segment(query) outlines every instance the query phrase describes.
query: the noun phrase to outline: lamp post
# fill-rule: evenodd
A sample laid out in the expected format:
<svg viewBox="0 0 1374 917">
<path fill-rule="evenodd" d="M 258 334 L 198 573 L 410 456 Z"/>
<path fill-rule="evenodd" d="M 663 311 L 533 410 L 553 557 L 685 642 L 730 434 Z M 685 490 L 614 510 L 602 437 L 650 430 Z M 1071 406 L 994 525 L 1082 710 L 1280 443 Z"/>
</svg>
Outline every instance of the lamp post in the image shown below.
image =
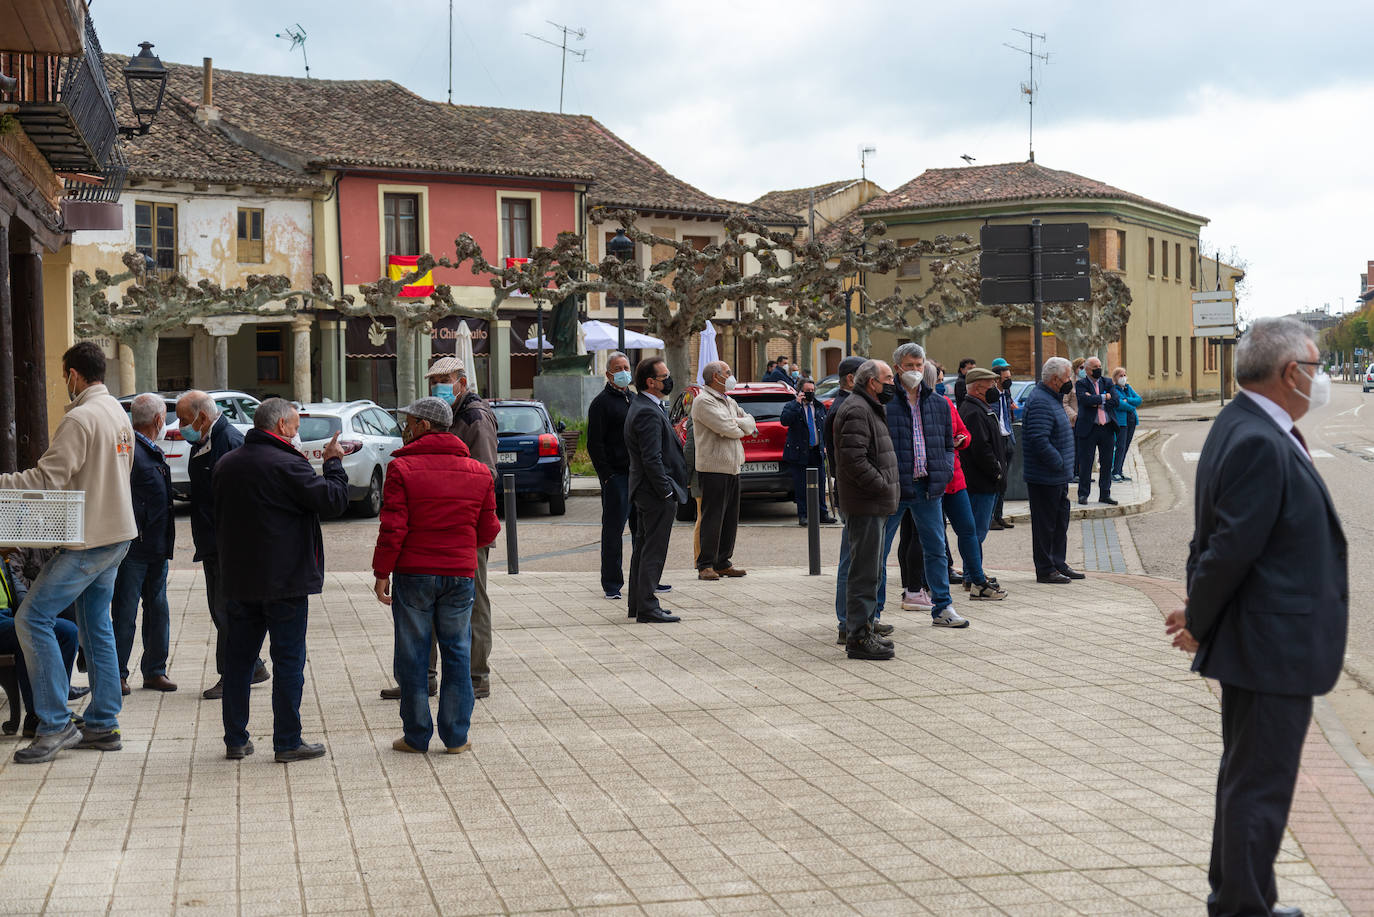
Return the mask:
<svg viewBox="0 0 1374 917">
<path fill-rule="evenodd" d="M 141 42 L 140 52 L 131 58 L 123 70 L 131 108 L 137 122 L 137 126 L 121 127 L 120 132 L 129 136 L 147 134 L 161 107 L 168 77 L 168 72 L 158 57 L 152 51 L 153 43 Z"/>
<path fill-rule="evenodd" d="M 608 253 L 623 263 L 632 259 L 635 247 L 634 242 L 627 237 L 623 227 L 617 229 L 615 235 L 607 244 Z M 625 352 L 625 302 L 618 294 L 615 299 L 617 311 L 618 349 L 621 353 Z"/>
</svg>

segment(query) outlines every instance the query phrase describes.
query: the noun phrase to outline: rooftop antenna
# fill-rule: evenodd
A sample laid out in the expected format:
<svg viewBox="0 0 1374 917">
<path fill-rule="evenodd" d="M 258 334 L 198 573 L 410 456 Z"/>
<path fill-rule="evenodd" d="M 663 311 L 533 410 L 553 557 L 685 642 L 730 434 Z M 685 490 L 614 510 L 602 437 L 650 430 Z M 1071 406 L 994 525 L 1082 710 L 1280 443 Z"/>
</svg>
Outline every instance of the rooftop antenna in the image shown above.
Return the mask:
<svg viewBox="0 0 1374 917">
<path fill-rule="evenodd" d="M 567 43 L 569 34 L 573 36 L 579 41 L 584 40 L 586 35 L 586 28 L 573 28 L 547 20 L 548 24 L 561 31 L 562 35 L 561 45 L 531 33 L 524 33 L 528 37 L 560 49 L 562 53 L 562 61 L 560 73 L 560 88 L 559 113 L 563 113 L 564 89 L 567 57 L 570 53 L 585 63 L 587 51 L 569 50 Z"/>
<path fill-rule="evenodd" d="M 869 144 L 861 144 L 859 150 L 861 157 L 861 180 L 866 181 L 866 159 L 876 155 L 876 146 Z"/>
<path fill-rule="evenodd" d="M 308 62 L 308 57 L 305 46 L 307 34 L 303 27 L 298 23 L 293 27 L 288 27 L 281 33 L 275 33 L 277 38 L 290 41 L 291 45 L 289 52 L 299 47 L 302 52 L 306 78 L 310 77 Z"/>
<path fill-rule="evenodd" d="M 453 0 L 449 0 L 448 9 L 449 16 L 448 29 L 448 104 L 452 106 L 452 82 L 453 72 L 452 68 L 453 46 Z"/>
<path fill-rule="evenodd" d="M 1028 39 L 1029 47 L 1024 48 L 1008 43 L 1003 45 L 1017 52 L 1027 54 L 1029 61 L 1029 80 L 1021 85 L 1021 93 L 1026 95 L 1030 110 L 1029 123 L 1029 160 L 1032 164 L 1035 160 L 1033 147 L 1033 114 L 1034 100 L 1038 87 L 1035 81 L 1035 63 L 1037 59 L 1047 65 L 1049 61 L 1049 53 L 1035 53 L 1035 42 L 1038 38 L 1043 44 L 1046 40 L 1046 35 L 1018 29 L 1012 29 Z"/>
</svg>

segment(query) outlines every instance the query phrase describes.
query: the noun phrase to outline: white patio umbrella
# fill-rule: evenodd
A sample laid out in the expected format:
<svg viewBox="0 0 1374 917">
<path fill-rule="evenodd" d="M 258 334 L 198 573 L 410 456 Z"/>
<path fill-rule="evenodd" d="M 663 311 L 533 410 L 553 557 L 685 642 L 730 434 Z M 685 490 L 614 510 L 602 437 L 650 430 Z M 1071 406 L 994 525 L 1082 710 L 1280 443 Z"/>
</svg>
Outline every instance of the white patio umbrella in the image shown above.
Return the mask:
<svg viewBox="0 0 1374 917">
<path fill-rule="evenodd" d="M 526 347 L 532 350 L 536 348 L 536 338 L 532 338 L 526 339 L 524 343 Z M 554 346 L 545 335 L 543 342 L 542 350 L 553 350 Z"/>
<path fill-rule="evenodd" d="M 456 330 L 455 345 L 455 355 L 463 364 L 467 373 L 468 389 L 479 395 L 472 344 L 472 333 L 465 321 L 460 321 Z"/>
<path fill-rule="evenodd" d="M 717 333 L 712 324 L 708 320 L 699 338 L 699 350 L 698 367 L 696 379 L 698 385 L 704 385 L 703 371 L 706 365 L 719 359 L 716 341 Z"/>
<path fill-rule="evenodd" d="M 595 320 L 590 320 L 581 324 L 587 351 L 615 350 L 619 348 L 618 327 L 615 325 Z M 626 329 L 625 336 L 625 349 L 664 349 L 664 340 Z"/>
</svg>

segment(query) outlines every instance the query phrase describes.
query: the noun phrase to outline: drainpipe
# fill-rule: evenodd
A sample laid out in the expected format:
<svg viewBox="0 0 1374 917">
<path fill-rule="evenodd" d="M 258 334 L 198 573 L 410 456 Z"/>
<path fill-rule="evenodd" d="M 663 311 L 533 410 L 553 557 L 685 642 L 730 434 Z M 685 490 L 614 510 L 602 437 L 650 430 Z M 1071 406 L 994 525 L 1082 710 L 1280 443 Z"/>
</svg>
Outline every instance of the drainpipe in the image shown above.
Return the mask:
<svg viewBox="0 0 1374 917">
<path fill-rule="evenodd" d="M 344 283 L 341 205 L 341 182 L 343 171 L 336 173 L 333 192 L 335 200 L 336 232 L 336 240 L 338 259 L 338 283 L 336 289 L 336 296 L 342 297 L 344 293 Z M 338 401 L 347 402 L 346 387 L 346 331 L 348 316 L 343 316 L 338 325 Z"/>
</svg>

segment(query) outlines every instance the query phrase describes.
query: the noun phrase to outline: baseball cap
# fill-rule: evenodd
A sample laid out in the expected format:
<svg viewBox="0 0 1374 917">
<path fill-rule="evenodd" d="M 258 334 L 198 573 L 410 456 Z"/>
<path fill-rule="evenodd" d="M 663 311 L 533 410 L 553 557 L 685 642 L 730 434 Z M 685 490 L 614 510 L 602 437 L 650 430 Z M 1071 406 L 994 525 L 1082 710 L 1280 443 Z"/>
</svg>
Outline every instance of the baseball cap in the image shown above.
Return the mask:
<svg viewBox="0 0 1374 917">
<path fill-rule="evenodd" d="M 426 396 L 417 399 L 405 407 L 400 409 L 400 412 L 418 420 L 426 420 L 437 429 L 447 430 L 452 424 L 452 412 L 448 404 L 441 399 L 433 396 Z"/>
<path fill-rule="evenodd" d="M 1010 368 L 1010 364 L 1002 357 L 998 357 L 992 361 L 991 368 L 994 370 L 998 370 Z"/>
<path fill-rule="evenodd" d="M 426 373 L 426 378 L 454 373 L 465 374 L 465 367 L 463 361 L 457 357 L 447 356 L 439 359 L 432 365 Z"/>
</svg>

